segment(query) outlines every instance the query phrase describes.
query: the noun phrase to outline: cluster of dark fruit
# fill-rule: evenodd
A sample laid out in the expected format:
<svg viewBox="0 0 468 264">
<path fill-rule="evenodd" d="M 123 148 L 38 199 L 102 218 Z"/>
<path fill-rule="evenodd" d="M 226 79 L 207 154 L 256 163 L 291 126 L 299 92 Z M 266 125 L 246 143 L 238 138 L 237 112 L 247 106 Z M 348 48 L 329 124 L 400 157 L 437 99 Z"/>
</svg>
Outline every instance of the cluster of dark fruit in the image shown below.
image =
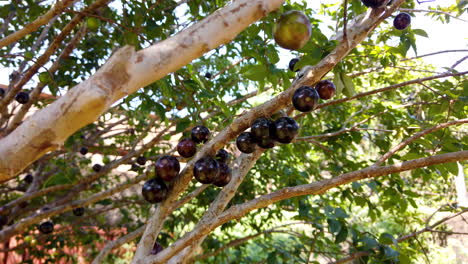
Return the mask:
<svg viewBox="0 0 468 264">
<path fill-rule="evenodd" d="M 18 103 L 23 104 L 24 104 L 28 103 L 29 99 L 29 93 L 24 91 L 21 91 L 16 94 L 15 99 Z M 0 88 L 0 98 L 2 98 L 5 94 L 6 93 L 4 89 L 2 88 Z"/>
<path fill-rule="evenodd" d="M 171 182 L 179 174 L 180 168 L 180 164 L 176 157 L 167 155 L 160 158 L 155 164 L 156 170 L 156 177 L 145 182 L 142 189 L 142 195 L 149 203 L 157 203 L 163 201 L 166 197 L 168 193 L 168 188 L 165 182 Z M 194 164 L 193 172 L 196 179 L 203 184 L 213 184 L 220 187 L 225 186 L 231 180 L 231 170 L 226 163 L 228 159 L 229 155 L 223 148 L 217 152 L 216 158 L 208 157 L 203 157 Z M 185 158 L 189 158 L 195 155 L 197 144 L 204 143 L 208 140 L 210 132 L 205 126 L 196 126 L 191 131 L 191 138 L 182 139 L 177 146 L 177 150 L 180 155 Z"/>
<path fill-rule="evenodd" d="M 42 234 L 49 234 L 53 232 L 54 230 L 54 223 L 50 220 L 46 220 L 39 224 L 38 229 Z M 80 216 L 84 215 L 85 211 L 86 210 L 82 207 L 76 207 L 78 208 L 74 208 L 72 211 L 75 216 Z M 43 208 L 43 211 L 50 210 L 48 209 L 50 208 L 47 207 Z"/>
<path fill-rule="evenodd" d="M 333 97 L 336 92 L 336 88 L 334 84 L 329 80 L 322 80 L 317 83 L 315 87 L 303 86 L 297 89 L 293 95 L 292 100 L 293 105 L 295 109 L 301 112 L 309 112 L 315 109 L 318 104 L 319 99 L 327 100 Z"/>
<path fill-rule="evenodd" d="M 403 30 L 407 28 L 410 25 L 411 21 L 411 16 L 407 13 L 402 12 L 395 17 L 393 23 L 394 27 L 399 30 Z M 389 6 L 392 2 L 392 0 L 389 1 L 385 0 L 361 0 L 364 5 L 368 7 L 375 8 L 379 8 L 384 6 L 386 2 Z"/>
</svg>

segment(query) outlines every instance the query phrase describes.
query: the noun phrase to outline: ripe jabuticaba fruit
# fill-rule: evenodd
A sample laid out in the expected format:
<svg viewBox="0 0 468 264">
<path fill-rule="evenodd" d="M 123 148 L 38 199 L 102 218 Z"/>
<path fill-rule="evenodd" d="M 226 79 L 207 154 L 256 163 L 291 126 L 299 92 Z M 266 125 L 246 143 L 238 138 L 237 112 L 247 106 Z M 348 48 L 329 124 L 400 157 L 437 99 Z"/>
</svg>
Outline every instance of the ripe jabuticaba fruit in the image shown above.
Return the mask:
<svg viewBox="0 0 468 264">
<path fill-rule="evenodd" d="M 310 38 L 312 30 L 311 24 L 307 16 L 301 12 L 296 10 L 292 10 L 282 14 L 276 23 L 274 29 L 274 38 L 277 44 L 283 48 L 293 50 L 297 50 L 301 48 L 307 43 Z"/>
<path fill-rule="evenodd" d="M 84 147 L 81 147 L 79 151 L 80 153 L 80 154 L 84 155 L 88 153 L 88 148 Z"/>
<path fill-rule="evenodd" d="M 167 197 L 168 189 L 165 183 L 160 179 L 153 178 L 145 182 L 142 188 L 142 194 L 145 200 L 149 202 L 150 203 L 157 203 L 162 201 Z"/>
<path fill-rule="evenodd" d="M 151 255 L 155 255 L 162 251 L 163 251 L 164 248 L 157 242 L 156 241 L 150 253 Z"/>
<path fill-rule="evenodd" d="M 219 172 L 218 176 L 214 181 L 213 183 L 215 186 L 222 187 L 226 185 L 230 182 L 232 176 L 232 172 L 228 165 L 224 163 L 219 163 Z"/>
<path fill-rule="evenodd" d="M 2 98 L 4 96 L 5 92 L 6 91 L 2 88 L 0 88 L 0 98 Z"/>
<path fill-rule="evenodd" d="M 385 1 L 386 0 L 361 0 L 361 1 L 364 5 L 368 7 L 375 8 L 382 7 L 384 5 Z"/>
<path fill-rule="evenodd" d="M 16 93 L 15 99 L 18 103 L 23 104 L 24 104 L 28 103 L 29 99 L 29 93 L 23 91 Z"/>
<path fill-rule="evenodd" d="M 218 176 L 219 172 L 219 163 L 214 159 L 210 157 L 203 157 L 194 164 L 193 171 L 194 176 L 198 182 L 205 184 L 209 184 L 214 182 Z"/>
<path fill-rule="evenodd" d="M 335 87 L 334 83 L 329 80 L 321 80 L 316 84 L 315 88 L 317 91 L 320 98 L 325 100 L 329 99 L 333 97 L 336 91 L 336 87 Z"/>
<path fill-rule="evenodd" d="M 301 69 L 298 69 L 294 70 L 294 68 L 296 64 L 299 60 L 298 58 L 294 58 L 290 60 L 288 67 L 290 71 L 294 71 L 296 72 L 300 70 Z"/>
<path fill-rule="evenodd" d="M 46 221 L 42 223 L 41 223 L 38 228 L 41 233 L 45 234 L 49 234 L 53 232 L 54 228 L 54 224 L 50 221 Z"/>
<path fill-rule="evenodd" d="M 254 121 L 254 122 L 251 127 L 251 134 L 254 139 L 254 140 L 259 141 L 262 139 L 274 138 L 275 128 L 274 122 L 272 120 L 265 118 L 259 118 Z"/>
<path fill-rule="evenodd" d="M 208 73 L 205 73 L 205 78 L 207 79 L 211 79 L 212 78 L 212 74 L 210 72 L 206 72 Z"/>
<path fill-rule="evenodd" d="M 237 137 L 236 142 L 236 144 L 239 150 L 244 153 L 251 153 L 255 151 L 256 141 L 250 132 L 243 132 Z"/>
<path fill-rule="evenodd" d="M 102 168 L 102 165 L 98 164 L 94 164 L 92 168 L 94 172 L 95 171 L 96 172 L 100 172 Z"/>
<path fill-rule="evenodd" d="M 192 157 L 196 152 L 196 144 L 192 139 L 186 138 L 187 139 L 183 139 L 178 143 L 177 147 L 177 151 L 182 157 L 187 158 Z"/>
<path fill-rule="evenodd" d="M 219 149 L 216 155 L 216 158 L 218 162 L 223 163 L 227 163 L 228 159 L 229 159 L 230 155 L 225 149 Z"/>
<path fill-rule="evenodd" d="M 262 139 L 257 142 L 258 146 L 264 149 L 269 149 L 274 147 L 275 145 L 275 140 L 271 138 L 264 138 L 266 139 Z"/>
<path fill-rule="evenodd" d="M 197 143 L 205 143 L 208 139 L 210 133 L 209 129 L 204 126 L 195 126 L 191 131 L 191 139 Z"/>
<path fill-rule="evenodd" d="M 72 211 L 75 216 L 80 216 L 84 215 L 84 211 L 85 211 L 83 207 L 76 207 L 78 208 L 74 208 Z"/>
<path fill-rule="evenodd" d="M 146 157 L 143 156 L 139 156 L 136 160 L 137 163 L 142 166 L 145 165 L 147 160 Z"/>
<path fill-rule="evenodd" d="M 293 106 L 299 111 L 303 112 L 307 112 L 311 111 L 317 106 L 319 98 L 319 95 L 315 89 L 311 87 L 307 86 L 303 86 L 299 88 L 298 88 L 293 95 L 292 100 Z"/>
<path fill-rule="evenodd" d="M 28 184 L 31 184 L 33 181 L 33 176 L 31 174 L 27 174 L 24 178 L 23 181 Z"/>
<path fill-rule="evenodd" d="M 0 228 L 8 223 L 8 217 L 4 215 L 0 215 Z"/>
<path fill-rule="evenodd" d="M 155 162 L 156 171 L 156 175 L 158 176 L 165 181 L 171 181 L 179 174 L 180 168 L 180 164 L 176 157 L 165 155 L 158 159 L 156 163 Z"/>
<path fill-rule="evenodd" d="M 405 12 L 398 14 L 394 19 L 393 24 L 395 28 L 399 30 L 403 30 L 407 28 L 410 25 L 411 21 L 411 16 L 407 13 L 403 13 Z"/>
<path fill-rule="evenodd" d="M 291 143 L 293 139 L 297 136 L 299 127 L 295 120 L 289 117 L 282 117 L 275 121 L 276 131 L 276 140 L 281 143 L 288 144 L 286 143 Z"/>
<path fill-rule="evenodd" d="M 132 163 L 131 166 L 131 170 L 130 168 L 131 171 L 138 172 L 140 170 L 140 166 L 136 165 L 138 164 Z"/>
</svg>

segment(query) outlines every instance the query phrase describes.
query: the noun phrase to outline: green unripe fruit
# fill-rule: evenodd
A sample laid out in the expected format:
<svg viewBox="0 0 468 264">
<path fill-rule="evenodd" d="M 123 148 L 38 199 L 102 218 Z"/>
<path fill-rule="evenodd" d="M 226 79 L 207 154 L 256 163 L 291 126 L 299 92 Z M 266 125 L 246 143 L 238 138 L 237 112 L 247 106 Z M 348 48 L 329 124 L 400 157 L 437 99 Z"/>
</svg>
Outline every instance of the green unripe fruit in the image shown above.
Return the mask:
<svg viewBox="0 0 468 264">
<path fill-rule="evenodd" d="M 312 30 L 310 21 L 306 15 L 301 12 L 296 10 L 292 10 L 282 14 L 275 25 L 274 30 L 274 38 L 278 45 L 286 49 L 297 50 L 303 47 L 307 43 L 310 38 Z"/>
<path fill-rule="evenodd" d="M 94 31 L 98 29 L 100 25 L 100 20 L 96 18 L 92 17 L 88 17 L 90 18 L 87 18 L 86 22 L 88 29 Z"/>
<path fill-rule="evenodd" d="M 38 77 L 40 82 L 46 84 L 50 83 L 52 80 L 52 79 L 48 72 L 41 72 Z"/>
</svg>

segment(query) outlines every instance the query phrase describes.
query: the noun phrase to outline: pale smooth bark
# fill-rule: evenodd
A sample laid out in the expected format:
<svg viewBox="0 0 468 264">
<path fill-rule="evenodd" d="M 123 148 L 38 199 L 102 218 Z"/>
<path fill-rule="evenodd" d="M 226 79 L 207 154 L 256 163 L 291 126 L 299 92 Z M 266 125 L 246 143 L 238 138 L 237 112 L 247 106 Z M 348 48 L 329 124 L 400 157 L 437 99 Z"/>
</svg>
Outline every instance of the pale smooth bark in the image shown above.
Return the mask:
<svg viewBox="0 0 468 264">
<path fill-rule="evenodd" d="M 229 42 L 246 27 L 279 7 L 285 0 L 239 0 L 215 12 L 206 18 L 172 37 L 140 51 L 136 52 L 133 47 L 126 46 L 117 51 L 92 77 L 76 86 L 65 95 L 47 107 L 35 113 L 10 134 L 0 140 L 0 183 L 10 179 L 44 154 L 60 147 L 69 136 L 82 127 L 93 122 L 115 102 L 124 97 L 178 69 L 212 49 Z"/>
</svg>

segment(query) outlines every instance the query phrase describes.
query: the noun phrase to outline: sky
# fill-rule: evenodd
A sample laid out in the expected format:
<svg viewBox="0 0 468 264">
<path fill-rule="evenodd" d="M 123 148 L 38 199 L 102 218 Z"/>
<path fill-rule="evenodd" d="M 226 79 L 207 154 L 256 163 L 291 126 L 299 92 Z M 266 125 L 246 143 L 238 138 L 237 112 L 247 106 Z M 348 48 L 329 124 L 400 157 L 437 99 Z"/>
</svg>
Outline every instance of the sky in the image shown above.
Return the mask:
<svg viewBox="0 0 468 264">
<path fill-rule="evenodd" d="M 417 42 L 418 54 L 420 55 L 443 50 L 456 49 L 468 49 L 468 23 L 454 19 L 448 24 L 443 24 L 428 17 L 424 16 L 424 13 L 416 13 L 416 17 L 413 17 L 411 26 L 413 29 L 420 28 L 425 29 L 430 38 L 418 37 Z M 463 56 L 462 53 L 454 54 L 453 53 L 433 56 L 424 58 L 425 61 L 434 65 L 438 68 L 449 67 L 454 64 L 457 60 Z M 447 6 L 455 3 L 456 0 L 436 0 L 432 2 L 416 4 L 416 9 L 427 9 L 431 6 Z M 278 64 L 278 68 L 287 68 L 287 64 L 295 56 L 283 49 L 280 49 L 280 56 L 281 60 Z M 332 22 L 325 17 L 317 15 L 318 18 L 325 22 L 321 24 L 321 29 L 323 33 L 329 37 L 334 33 L 326 27 Z M 322 3 L 338 2 L 335 0 L 307 0 L 308 6 L 318 10 Z M 8 84 L 8 77 L 12 70 L 7 68 L 0 68 L 0 84 Z M 468 70 L 468 59 L 455 68 L 459 71 L 464 71 Z M 468 16 L 465 12 L 461 19 L 468 20 Z M 411 49 L 407 57 L 411 57 L 415 55 Z M 464 55 L 468 55 L 466 52 Z M 34 79 L 37 81 L 37 77 Z"/>
</svg>

